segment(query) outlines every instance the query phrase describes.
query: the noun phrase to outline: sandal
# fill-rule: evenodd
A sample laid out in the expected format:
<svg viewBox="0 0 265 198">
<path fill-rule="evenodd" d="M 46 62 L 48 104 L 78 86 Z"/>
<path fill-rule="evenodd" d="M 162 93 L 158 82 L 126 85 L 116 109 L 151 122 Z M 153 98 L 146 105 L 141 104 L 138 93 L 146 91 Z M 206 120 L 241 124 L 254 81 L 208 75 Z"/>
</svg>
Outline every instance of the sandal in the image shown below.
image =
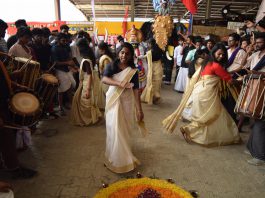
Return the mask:
<svg viewBox="0 0 265 198">
<path fill-rule="evenodd" d="M 180 127 L 180 130 L 185 140 L 188 144 L 191 144 L 191 141 L 187 135 L 183 127 Z"/>
</svg>

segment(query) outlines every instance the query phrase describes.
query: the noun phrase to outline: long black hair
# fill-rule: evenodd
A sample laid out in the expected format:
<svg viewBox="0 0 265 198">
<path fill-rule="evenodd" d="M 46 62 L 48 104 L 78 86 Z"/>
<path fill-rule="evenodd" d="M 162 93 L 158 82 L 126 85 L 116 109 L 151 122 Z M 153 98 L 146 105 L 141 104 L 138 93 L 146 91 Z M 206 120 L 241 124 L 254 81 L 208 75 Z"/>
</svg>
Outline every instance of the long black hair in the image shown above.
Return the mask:
<svg viewBox="0 0 265 198">
<path fill-rule="evenodd" d="M 86 38 L 82 38 L 77 41 L 77 46 L 79 50 L 80 54 L 83 58 L 88 58 L 92 61 L 93 67 L 94 67 L 96 63 L 96 59 L 93 51 L 89 46 L 89 44 Z"/>
<path fill-rule="evenodd" d="M 216 44 L 215 44 L 211 51 L 210 52 L 210 53 L 207 63 L 216 62 L 220 64 L 224 69 L 227 69 L 228 65 L 228 57 L 227 50 L 224 44 L 220 42 Z M 221 49 L 224 53 L 224 56 L 222 60 L 220 61 L 218 61 L 215 57 L 216 50 L 217 51 Z M 207 64 L 203 65 L 203 70 L 206 65 Z"/>
<path fill-rule="evenodd" d="M 208 55 L 206 54 L 208 54 L 208 50 L 206 49 L 200 49 L 196 50 L 194 57 L 194 59 L 189 66 L 188 75 L 190 79 L 196 71 L 195 66 L 196 62 L 200 57 L 201 59 L 204 54 Z M 204 68 L 208 61 L 207 57 L 206 56 L 203 62 L 202 65 L 203 69 Z"/>
<path fill-rule="evenodd" d="M 152 25 L 152 23 L 150 22 L 147 22 L 143 23 L 143 24 L 140 29 L 143 34 L 143 38 L 145 42 L 146 41 L 150 39 L 151 38 L 153 38 Z"/>
<path fill-rule="evenodd" d="M 156 42 L 157 41 L 153 38 L 152 38 L 148 40 L 148 42 L 151 46 L 151 51 L 161 52 L 162 55 L 163 52 L 160 48 Z"/>
<path fill-rule="evenodd" d="M 105 51 L 105 54 L 111 58 L 112 60 L 114 58 L 112 52 L 111 52 L 109 47 L 107 43 L 103 42 L 101 42 L 98 44 L 98 48 Z"/>
<path fill-rule="evenodd" d="M 134 50 L 133 46 L 129 43 L 128 42 L 124 42 L 117 50 L 117 57 L 115 61 L 113 62 L 112 66 L 113 68 L 118 67 L 118 66 L 120 62 L 119 55 L 120 51 L 124 48 L 127 48 L 129 51 L 131 55 L 131 56 L 128 62 L 128 66 L 132 68 L 136 68 L 135 64 L 134 63 Z"/>
</svg>

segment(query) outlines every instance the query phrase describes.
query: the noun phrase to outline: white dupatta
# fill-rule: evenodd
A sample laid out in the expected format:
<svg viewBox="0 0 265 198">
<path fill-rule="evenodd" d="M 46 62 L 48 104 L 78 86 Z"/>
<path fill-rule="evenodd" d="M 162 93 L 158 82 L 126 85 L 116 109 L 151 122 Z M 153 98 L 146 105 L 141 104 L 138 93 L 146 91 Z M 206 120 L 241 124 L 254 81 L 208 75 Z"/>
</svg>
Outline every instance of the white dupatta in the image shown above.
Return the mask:
<svg viewBox="0 0 265 198">
<path fill-rule="evenodd" d="M 125 88 L 123 88 L 115 86 L 109 86 L 109 89 L 107 93 L 106 104 L 105 112 L 107 112 L 112 106 L 119 98 L 123 92 L 124 92 Z M 137 71 L 136 69 L 133 69 L 129 67 L 127 67 L 127 68 L 120 72 L 114 75 L 113 77 L 115 80 L 122 81 L 130 82 L 130 81 L 134 75 Z"/>
</svg>

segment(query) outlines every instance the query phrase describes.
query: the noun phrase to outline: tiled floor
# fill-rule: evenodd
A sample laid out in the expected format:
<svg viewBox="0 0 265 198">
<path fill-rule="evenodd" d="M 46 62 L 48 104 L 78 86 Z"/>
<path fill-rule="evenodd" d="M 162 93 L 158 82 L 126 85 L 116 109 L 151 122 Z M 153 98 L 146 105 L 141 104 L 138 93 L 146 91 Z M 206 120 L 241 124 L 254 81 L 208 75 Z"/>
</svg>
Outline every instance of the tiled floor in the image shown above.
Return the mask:
<svg viewBox="0 0 265 198">
<path fill-rule="evenodd" d="M 250 157 L 242 152 L 245 148 L 244 144 L 229 146 L 210 148 L 206 148 L 196 145 L 190 145 L 185 142 L 177 129 L 175 133 L 169 135 L 162 132 L 161 121 L 175 109 L 181 98 L 181 94 L 172 91 L 172 86 L 163 86 L 162 94 L 163 100 L 161 104 L 153 106 L 144 105 L 145 119 L 147 127 L 151 133 L 147 138 L 143 138 L 137 133 L 133 134 L 132 142 L 133 144 L 133 151 L 142 164 L 138 169 L 131 173 L 121 175 L 115 174 L 109 171 L 103 166 L 105 143 L 105 126 L 103 124 L 85 128 L 71 126 L 66 116 L 57 120 L 42 122 L 40 129 L 44 131 L 42 134 L 35 134 L 33 137 L 34 145 L 31 150 L 21 153 L 20 157 L 22 162 L 36 169 L 40 173 L 34 178 L 29 180 L 11 181 L 15 188 L 15 198 L 87 198 L 93 197 L 100 188 L 102 183 L 112 183 L 126 177 L 135 176 L 138 171 L 147 176 L 156 176 L 160 178 L 173 178 L 178 185 L 190 190 L 197 190 L 202 198 L 261 198 L 265 197 L 265 167 L 257 167 L 249 165 L 245 162 Z M 58 133 L 51 136 L 47 133 L 46 129 L 57 129 Z M 242 137 L 245 143 L 249 133 L 242 133 Z"/>
</svg>

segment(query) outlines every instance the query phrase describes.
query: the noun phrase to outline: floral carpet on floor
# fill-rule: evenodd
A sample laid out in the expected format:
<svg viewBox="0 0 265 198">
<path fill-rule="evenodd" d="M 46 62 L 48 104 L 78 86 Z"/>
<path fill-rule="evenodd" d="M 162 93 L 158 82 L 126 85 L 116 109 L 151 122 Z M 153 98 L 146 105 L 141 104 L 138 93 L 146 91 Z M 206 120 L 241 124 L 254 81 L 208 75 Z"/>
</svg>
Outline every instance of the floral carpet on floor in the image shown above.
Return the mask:
<svg viewBox="0 0 265 198">
<path fill-rule="evenodd" d="M 95 198 L 192 198 L 191 194 L 183 189 L 170 182 L 165 180 L 145 178 L 138 178 L 136 179 L 128 179 L 121 181 L 115 183 L 99 191 L 95 196 Z"/>
</svg>

